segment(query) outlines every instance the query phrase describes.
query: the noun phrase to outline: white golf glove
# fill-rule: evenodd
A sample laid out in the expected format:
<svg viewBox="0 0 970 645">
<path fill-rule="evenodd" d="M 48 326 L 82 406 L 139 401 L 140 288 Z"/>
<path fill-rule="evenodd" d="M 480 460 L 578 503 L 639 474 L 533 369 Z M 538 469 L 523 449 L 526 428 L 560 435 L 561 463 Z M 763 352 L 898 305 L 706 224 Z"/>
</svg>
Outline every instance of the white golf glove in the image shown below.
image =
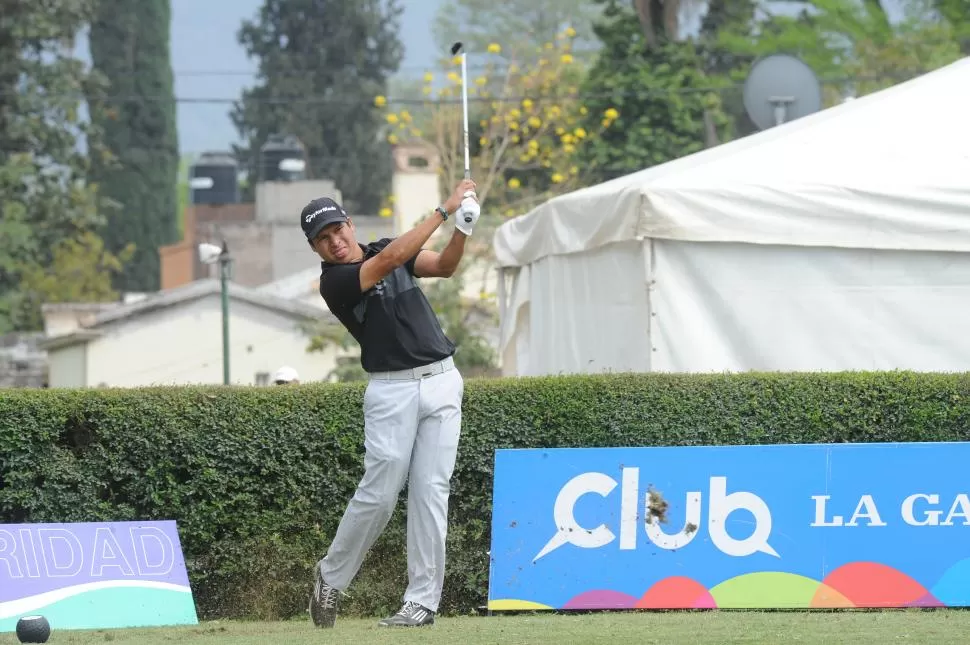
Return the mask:
<svg viewBox="0 0 970 645">
<path fill-rule="evenodd" d="M 455 227 L 467 236 L 471 235 L 475 224 L 478 220 L 480 216 L 480 205 L 477 201 L 477 197 L 474 191 L 465 191 L 463 200 L 455 218 Z"/>
</svg>

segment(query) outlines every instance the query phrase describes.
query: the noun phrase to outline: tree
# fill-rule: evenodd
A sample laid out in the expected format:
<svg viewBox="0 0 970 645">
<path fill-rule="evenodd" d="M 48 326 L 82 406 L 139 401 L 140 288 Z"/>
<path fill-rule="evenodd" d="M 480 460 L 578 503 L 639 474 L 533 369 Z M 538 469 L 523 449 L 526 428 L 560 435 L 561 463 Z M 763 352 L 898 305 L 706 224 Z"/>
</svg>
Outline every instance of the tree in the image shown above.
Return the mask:
<svg viewBox="0 0 970 645">
<path fill-rule="evenodd" d="M 882 42 L 891 36 L 891 29 L 884 10 L 878 2 L 845 2 L 841 0 L 813 0 L 810 5 L 794 16 L 767 13 L 756 23 L 755 36 L 730 30 L 720 32 L 719 42 L 728 52 L 753 60 L 760 56 L 780 52 L 798 55 L 821 77 L 835 77 L 842 73 L 842 63 L 847 56 L 851 56 L 854 43 L 861 39 Z"/>
<path fill-rule="evenodd" d="M 959 40 L 953 37 L 952 29 L 949 24 L 914 20 L 905 20 L 895 27 L 890 35 L 883 39 L 861 38 L 854 41 L 853 55 L 843 63 L 843 75 L 850 80 L 847 92 L 857 96 L 862 96 L 916 77 L 924 73 L 958 60 L 961 56 Z"/>
<path fill-rule="evenodd" d="M 678 39 L 680 34 L 680 16 L 681 4 L 680 0 L 633 0 L 633 4 L 643 37 L 648 47 L 654 47 L 668 41 L 674 41 Z"/>
<path fill-rule="evenodd" d="M 745 62 L 732 52 L 716 46 L 719 34 L 726 32 L 743 35 L 752 35 L 755 25 L 758 5 L 757 0 L 709 0 L 706 13 L 702 19 L 700 27 L 700 41 L 711 45 L 707 58 L 705 68 L 708 72 L 717 73 L 729 72 Z"/>
<path fill-rule="evenodd" d="M 111 155 L 106 159 L 95 158 L 94 177 L 100 184 L 102 195 L 109 200 L 103 233 L 108 251 L 117 253 L 133 242 L 136 248 L 130 267 L 115 278 L 118 288 L 128 291 L 153 291 L 160 287 L 160 263 L 158 248 L 178 240 L 179 216 L 176 184 L 179 162 L 175 103 L 169 45 L 171 15 L 170 0 L 96 0 L 96 12 L 92 21 L 89 41 L 93 65 L 109 81 L 112 98 L 93 113 L 93 117 L 105 134 L 105 143 Z"/>
<path fill-rule="evenodd" d="M 250 56 L 260 61 L 256 87 L 246 90 L 230 115 L 245 145 L 235 147 L 240 166 L 248 170 L 251 186 L 259 179 L 259 149 L 274 133 L 297 136 L 307 149 L 309 177 L 334 179 L 350 212 L 376 213 L 390 183 L 392 168 L 389 146 L 379 136 L 380 118 L 372 103 L 373 96 L 386 93 L 388 77 L 398 69 L 404 49 L 398 37 L 400 9 L 396 0 L 265 0 L 256 21 L 245 21 L 237 37 Z"/>
<path fill-rule="evenodd" d="M 121 272 L 135 251 L 135 244 L 129 244 L 116 256 L 106 251 L 103 240 L 93 231 L 87 231 L 75 237 L 62 240 L 52 250 L 52 260 L 49 266 L 32 265 L 23 271 L 23 283 L 27 293 L 39 303 L 49 302 L 100 302 L 116 300 L 119 296 L 112 286 L 112 279 Z"/>
<path fill-rule="evenodd" d="M 725 87 L 721 93 L 724 111 L 730 118 L 730 127 L 725 134 L 726 138 L 745 136 L 758 130 L 745 109 L 741 88 L 742 76 L 753 61 L 752 57 L 740 55 L 720 45 L 718 39 L 723 32 L 754 38 L 758 4 L 757 0 L 709 0 L 706 11 L 701 22 L 698 43 L 705 71 L 710 78 L 723 79 Z"/>
<path fill-rule="evenodd" d="M 896 24 L 891 23 L 884 7 L 879 1 L 847 2 L 840 0 L 813 0 L 808 8 L 796 16 L 766 15 L 757 22 L 754 37 L 747 33 L 724 29 L 718 35 L 718 46 L 735 55 L 753 61 L 756 57 L 778 52 L 796 54 L 809 65 L 826 85 L 825 104 L 830 105 L 842 101 L 846 95 L 861 95 L 896 84 L 952 61 L 959 56 L 951 25 L 930 19 L 933 7 L 930 0 L 908 0 L 906 16 Z M 732 76 L 736 82 L 742 82 L 747 70 L 737 69 Z"/>
<path fill-rule="evenodd" d="M 953 36 L 964 55 L 970 55 L 970 0 L 933 0 L 933 7 L 948 25 L 952 31 Z"/>
<path fill-rule="evenodd" d="M 596 127 L 602 114 L 613 108 L 619 114 L 616 127 L 610 128 L 580 152 L 579 165 L 591 168 L 597 182 L 669 161 L 703 149 L 712 137 L 712 131 L 722 131 L 728 122 L 716 87 L 723 83 L 705 73 L 701 53 L 692 42 L 677 42 L 665 29 L 672 28 L 670 19 L 657 23 L 662 14 L 653 6 L 653 23 L 644 28 L 632 10 L 616 0 L 597 0 L 605 5 L 603 20 L 595 26 L 597 35 L 604 45 L 581 87 L 588 108 L 583 125 L 587 128 Z M 668 25 L 662 31 L 657 24 Z M 646 32 L 654 33 L 649 41 Z"/>
<path fill-rule="evenodd" d="M 34 292 L 24 279 L 51 265 L 55 252 L 65 240 L 84 239 L 101 224 L 96 187 L 86 182 L 89 165 L 87 154 L 101 155 L 100 132 L 95 124 L 83 122 L 79 115 L 82 97 L 103 91 L 104 85 L 98 74 L 87 73 L 82 62 L 72 57 L 73 37 L 91 17 L 89 0 L 52 0 L 47 2 L 5 1 L 0 26 L 0 214 L 0 332 L 34 330 L 42 328 L 39 306 L 44 294 Z M 102 253 L 102 260 L 110 263 L 114 255 Z M 86 154 L 79 144 L 82 138 L 87 148 Z"/>
</svg>

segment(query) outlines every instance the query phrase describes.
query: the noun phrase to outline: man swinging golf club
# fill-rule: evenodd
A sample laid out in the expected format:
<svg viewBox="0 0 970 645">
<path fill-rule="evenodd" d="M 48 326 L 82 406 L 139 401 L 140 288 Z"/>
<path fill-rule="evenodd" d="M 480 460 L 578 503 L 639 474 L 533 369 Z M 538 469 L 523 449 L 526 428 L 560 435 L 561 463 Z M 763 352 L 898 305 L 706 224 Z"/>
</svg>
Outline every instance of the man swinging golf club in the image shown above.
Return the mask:
<svg viewBox="0 0 970 645">
<path fill-rule="evenodd" d="M 316 627 L 334 627 L 339 593 L 346 589 L 358 572 L 364 558 L 389 521 L 406 478 L 408 482 L 407 533 L 407 565 L 409 581 L 401 610 L 379 623 L 384 626 L 420 626 L 433 624 L 443 586 L 448 501 L 460 434 L 463 380 L 453 363 L 454 344 L 447 338 L 415 278 L 452 276 L 462 258 L 466 237 L 470 236 L 480 214 L 473 181 L 464 178 L 441 207 L 415 227 L 395 239 L 383 239 L 365 246 L 357 241 L 353 222 L 340 205 L 328 198 L 313 200 L 301 212 L 301 224 L 309 244 L 322 257 L 320 291 L 330 310 L 360 343 L 362 368 L 370 374 L 363 401 L 365 459 L 363 476 L 340 522 L 326 556 L 317 563 L 309 612 Z M 422 248 L 438 227 L 454 213 L 456 230 L 441 253 Z"/>
</svg>

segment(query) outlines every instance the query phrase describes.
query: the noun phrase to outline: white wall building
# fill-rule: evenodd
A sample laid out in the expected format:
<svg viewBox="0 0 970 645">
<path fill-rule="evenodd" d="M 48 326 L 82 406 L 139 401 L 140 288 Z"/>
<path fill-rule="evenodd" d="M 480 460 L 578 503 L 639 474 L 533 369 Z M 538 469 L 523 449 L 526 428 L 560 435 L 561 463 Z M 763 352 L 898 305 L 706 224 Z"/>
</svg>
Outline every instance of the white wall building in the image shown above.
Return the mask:
<svg viewBox="0 0 970 645">
<path fill-rule="evenodd" d="M 223 380 L 222 308 L 220 283 L 216 280 L 201 280 L 188 285 L 156 294 L 134 303 L 103 307 L 97 312 L 82 306 L 72 325 L 69 305 L 45 305 L 48 338 L 41 344 L 48 354 L 50 387 L 122 387 L 183 384 L 221 384 Z M 230 382 L 235 385 L 266 385 L 272 373 L 284 364 L 295 368 L 303 383 L 326 379 L 336 363 L 333 351 L 310 353 L 306 351 L 310 338 L 302 329 L 304 323 L 316 321 L 336 324 L 336 319 L 327 311 L 301 303 L 261 293 L 229 283 L 229 308 Z"/>
</svg>

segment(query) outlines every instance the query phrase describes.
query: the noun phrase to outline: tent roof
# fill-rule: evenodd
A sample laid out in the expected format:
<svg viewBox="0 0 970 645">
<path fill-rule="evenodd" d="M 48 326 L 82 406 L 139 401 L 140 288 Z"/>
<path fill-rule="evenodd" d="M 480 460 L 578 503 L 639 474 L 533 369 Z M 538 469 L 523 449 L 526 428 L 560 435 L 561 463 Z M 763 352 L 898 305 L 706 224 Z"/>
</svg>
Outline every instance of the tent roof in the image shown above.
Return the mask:
<svg viewBox="0 0 970 645">
<path fill-rule="evenodd" d="M 499 227 L 494 238 L 498 266 L 521 266 L 548 255 L 574 253 L 614 242 L 644 237 L 678 240 L 851 247 L 967 251 L 970 242 L 970 56 L 912 80 L 720 146 L 554 198 Z"/>
</svg>

